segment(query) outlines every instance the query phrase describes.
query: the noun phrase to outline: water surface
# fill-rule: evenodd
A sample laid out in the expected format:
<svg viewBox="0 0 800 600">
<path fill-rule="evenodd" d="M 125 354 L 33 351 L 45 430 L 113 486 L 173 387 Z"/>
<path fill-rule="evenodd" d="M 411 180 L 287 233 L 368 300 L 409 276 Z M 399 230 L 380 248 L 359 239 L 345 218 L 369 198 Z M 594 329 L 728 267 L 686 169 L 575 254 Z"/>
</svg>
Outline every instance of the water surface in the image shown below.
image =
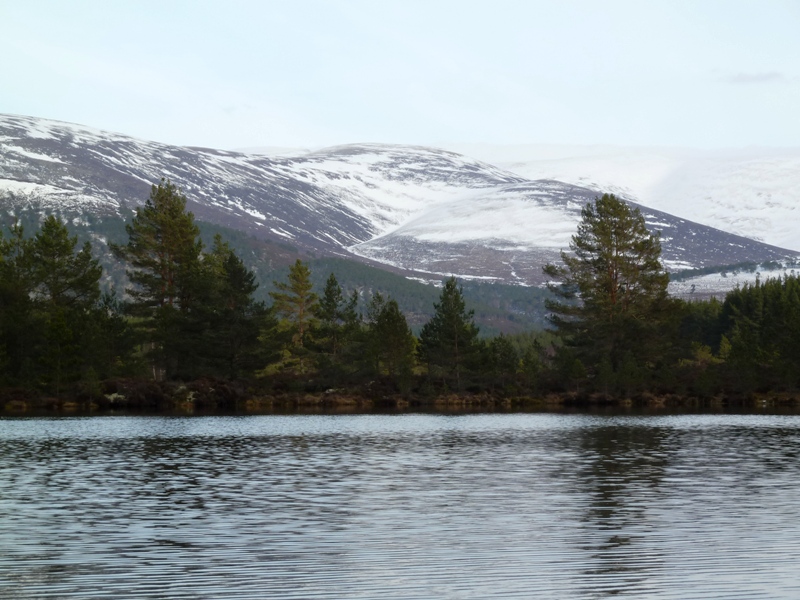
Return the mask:
<svg viewBox="0 0 800 600">
<path fill-rule="evenodd" d="M 529 414 L 456 416 L 418 415 L 204 417 L 174 418 L 114 417 L 0 420 L 0 597 L 17 598 L 539 598 L 800 598 L 800 416 L 704 415 L 650 417 Z"/>
</svg>

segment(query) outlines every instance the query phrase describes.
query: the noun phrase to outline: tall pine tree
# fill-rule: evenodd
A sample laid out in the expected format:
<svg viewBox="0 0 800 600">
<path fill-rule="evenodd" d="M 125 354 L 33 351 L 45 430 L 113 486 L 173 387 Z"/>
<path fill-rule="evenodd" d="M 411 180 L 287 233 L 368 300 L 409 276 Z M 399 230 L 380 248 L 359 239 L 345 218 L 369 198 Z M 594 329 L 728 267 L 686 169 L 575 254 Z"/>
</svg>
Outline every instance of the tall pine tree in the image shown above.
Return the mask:
<svg viewBox="0 0 800 600">
<path fill-rule="evenodd" d="M 262 332 L 260 338 L 263 343 L 269 345 L 278 342 L 281 349 L 280 359 L 260 372 L 262 376 L 278 372 L 283 372 L 301 375 L 309 375 L 313 370 L 314 361 L 313 348 L 313 333 L 317 326 L 318 296 L 313 292 L 309 268 L 299 258 L 290 269 L 287 282 L 273 282 L 276 290 L 269 294 L 273 300 L 271 311 L 277 320 L 270 327 Z"/>
<path fill-rule="evenodd" d="M 666 339 L 666 330 L 659 332 L 658 327 L 664 327 L 672 312 L 667 292 L 669 278 L 660 260 L 661 247 L 658 234 L 649 233 L 639 210 L 631 207 L 613 195 L 605 194 L 582 209 L 580 224 L 570 243 L 570 254 L 562 251 L 561 256 L 564 266 L 547 265 L 543 272 L 560 282 L 549 287 L 561 300 L 547 302 L 551 314 L 550 319 L 564 339 L 568 350 L 586 365 L 596 367 L 604 357 L 610 360 L 614 371 L 618 371 L 627 355 L 631 354 L 644 366 L 664 352 L 659 342 Z"/>
<path fill-rule="evenodd" d="M 42 319 L 45 334 L 43 346 L 39 357 L 45 369 L 43 374 L 52 392 L 59 394 L 63 389 L 64 384 L 79 380 L 83 371 L 82 342 L 88 316 L 100 298 L 99 281 L 103 272 L 98 260 L 92 257 L 90 244 L 86 242 L 80 251 L 76 252 L 77 237 L 70 237 L 65 224 L 52 215 L 47 217 L 27 248 L 26 264 L 30 271 L 31 293 Z"/>
<path fill-rule="evenodd" d="M 466 311 L 462 290 L 455 278 L 451 277 L 444 285 L 439 302 L 434 304 L 435 313 L 431 320 L 424 325 L 420 334 L 419 352 L 422 361 L 428 365 L 429 374 L 447 384 L 453 385 L 460 391 L 465 383 L 465 376 L 475 369 L 480 349 L 477 339 L 479 331 L 473 320 L 474 311 Z"/>
<path fill-rule="evenodd" d="M 408 391 L 414 364 L 416 341 L 395 299 L 386 300 L 377 292 L 369 305 L 367 327 L 367 347 L 374 375 L 385 377 L 403 392 Z"/>
<path fill-rule="evenodd" d="M 174 184 L 162 179 L 160 183 L 152 186 L 150 196 L 142 207 L 137 208 L 133 221 L 125 226 L 129 238 L 126 246 L 113 246 L 116 254 L 128 262 L 127 274 L 133 286 L 127 290 L 133 300 L 132 315 L 139 317 L 153 362 L 153 372 L 156 377 L 180 375 L 196 359 L 193 350 L 196 346 L 196 338 L 200 333 L 192 325 L 190 313 L 203 285 L 201 263 L 202 242 L 192 213 L 186 211 L 186 198 Z"/>
<path fill-rule="evenodd" d="M 321 373 L 334 383 L 338 383 L 357 370 L 360 362 L 357 352 L 361 344 L 359 337 L 361 320 L 357 310 L 358 292 L 354 289 L 348 299 L 345 297 L 336 277 L 332 272 L 326 283 L 317 311 L 319 322 L 318 334 L 316 342 L 319 350 L 318 363 Z"/>
<path fill-rule="evenodd" d="M 114 313 L 107 298 L 101 299 L 99 283 L 102 273 L 98 260 L 93 258 L 89 242 L 78 249 L 77 237 L 69 235 L 66 225 L 55 216 L 48 216 L 32 238 L 26 239 L 21 227 L 15 226 L 9 239 L 0 240 L 0 351 L 4 383 L 44 389 L 56 395 L 78 391 L 77 386 L 82 381 L 109 375 L 115 366 L 126 358 L 130 347 L 123 343 L 128 330 Z"/>
<path fill-rule="evenodd" d="M 254 273 L 248 269 L 226 241 L 217 235 L 211 252 L 203 256 L 203 284 L 199 290 L 200 294 L 193 313 L 197 314 L 203 334 L 199 356 L 202 367 L 209 373 L 235 379 L 247 370 L 255 367 L 254 355 L 258 340 L 258 322 L 265 310 L 262 303 L 256 302 L 253 296 L 258 287 Z"/>
</svg>

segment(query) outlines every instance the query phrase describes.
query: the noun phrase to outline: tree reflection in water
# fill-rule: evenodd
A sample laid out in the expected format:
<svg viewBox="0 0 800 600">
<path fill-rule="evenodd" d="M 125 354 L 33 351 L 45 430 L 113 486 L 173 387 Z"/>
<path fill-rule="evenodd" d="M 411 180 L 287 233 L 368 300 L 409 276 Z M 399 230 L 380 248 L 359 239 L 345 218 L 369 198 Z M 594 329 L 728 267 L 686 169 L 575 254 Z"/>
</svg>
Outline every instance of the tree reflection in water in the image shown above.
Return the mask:
<svg viewBox="0 0 800 600">
<path fill-rule="evenodd" d="M 690 415 L 679 417 L 532 415 L 165 418 L 37 419 L 4 420 L 0 426 L 0 572 L 0 596 L 48 598 L 77 597 L 139 598 L 248 597 L 324 598 L 358 596 L 392 598 L 425 597 L 502 598 L 619 596 L 663 598 L 710 597 L 800 597 L 795 550 L 800 534 L 796 500 L 800 492 L 800 418 L 788 416 Z"/>
</svg>

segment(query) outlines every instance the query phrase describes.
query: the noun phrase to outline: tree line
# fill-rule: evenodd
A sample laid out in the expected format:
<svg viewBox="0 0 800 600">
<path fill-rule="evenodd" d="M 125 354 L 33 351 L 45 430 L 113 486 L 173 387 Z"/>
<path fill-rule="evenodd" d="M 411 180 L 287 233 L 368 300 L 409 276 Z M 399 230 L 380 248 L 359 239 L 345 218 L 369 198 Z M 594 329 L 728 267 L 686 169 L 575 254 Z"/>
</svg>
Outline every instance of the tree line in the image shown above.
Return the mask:
<svg viewBox="0 0 800 600">
<path fill-rule="evenodd" d="M 686 302 L 669 296 L 658 235 L 647 230 L 641 213 L 609 194 L 585 206 L 578 229 L 559 265 L 546 265 L 553 295 L 547 305 L 553 330 L 512 336 L 482 337 L 455 278 L 444 281 L 431 318 L 415 337 L 395 299 L 376 293 L 365 302 L 356 289 L 346 293 L 332 273 L 321 290 L 314 290 L 308 265 L 298 260 L 270 294 L 270 304 L 255 300 L 256 277 L 220 236 L 206 249 L 183 193 L 167 180 L 160 181 L 126 226 L 127 243 L 112 246 L 113 253 L 125 264 L 130 285 L 123 298 L 101 291 L 102 270 L 88 242 L 80 248 L 61 220 L 49 215 L 31 237 L 15 225 L 0 240 L 0 385 L 59 396 L 100 394 L 106 381 L 116 378 L 186 381 L 202 378 L 245 381 L 254 389 L 317 392 L 335 388 L 421 395 L 485 392 L 500 395 L 536 395 L 562 393 L 627 397 L 644 392 L 700 396 L 798 389 L 800 377 L 800 279 L 793 277 L 761 281 L 732 290 L 722 301 Z"/>
<path fill-rule="evenodd" d="M 547 265 L 544 270 L 554 281 L 550 286 L 556 298 L 547 302 L 552 323 L 564 343 L 555 356 L 564 382 L 571 379 L 576 387 L 583 385 L 594 392 L 628 396 L 644 391 L 705 397 L 716 395 L 747 395 L 756 392 L 796 391 L 800 385 L 800 353 L 795 342 L 800 331 L 800 281 L 794 275 L 746 284 L 727 293 L 723 301 L 716 300 L 688 302 L 668 296 L 667 289 L 669 278 L 660 259 L 661 252 L 659 234 L 647 231 L 642 214 L 608 193 L 584 207 L 577 233 L 572 237 L 569 253 L 561 252 L 562 265 Z"/>
</svg>

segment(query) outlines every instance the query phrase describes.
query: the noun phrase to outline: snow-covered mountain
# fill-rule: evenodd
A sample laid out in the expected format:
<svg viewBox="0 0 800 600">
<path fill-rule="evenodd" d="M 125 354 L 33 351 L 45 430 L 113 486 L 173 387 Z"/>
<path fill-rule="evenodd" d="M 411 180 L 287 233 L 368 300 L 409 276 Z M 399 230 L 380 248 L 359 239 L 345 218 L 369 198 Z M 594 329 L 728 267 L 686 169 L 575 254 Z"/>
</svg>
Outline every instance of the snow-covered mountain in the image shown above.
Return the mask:
<svg viewBox="0 0 800 600">
<path fill-rule="evenodd" d="M 664 211 L 700 223 L 777 246 L 800 251 L 800 148 L 748 148 L 733 150 L 698 150 L 674 148 L 646 148 L 602 146 L 505 145 L 463 144 L 446 147 L 470 155 L 530 179 L 553 179 L 603 192 L 612 192 L 648 207 Z"/>
<path fill-rule="evenodd" d="M 189 207 L 199 219 L 242 230 L 262 238 L 286 241 L 305 251 L 372 261 L 423 279 L 438 279 L 447 274 L 520 284 L 542 283 L 541 264 L 558 259 L 559 250 L 566 248 L 578 222 L 581 208 L 596 195 L 597 186 L 544 178 L 533 179 L 451 151 L 423 147 L 364 144 L 333 147 L 310 152 L 262 154 L 170 146 L 77 125 L 22 116 L 0 115 L 0 203 L 6 211 L 55 211 L 76 222 L 91 216 L 125 216 L 148 197 L 149 186 L 164 176 L 180 187 L 189 198 Z M 640 206 L 650 227 L 661 231 L 664 260 L 672 270 L 783 259 L 789 251 Z M 629 191 L 609 186 L 609 191 Z"/>
</svg>

